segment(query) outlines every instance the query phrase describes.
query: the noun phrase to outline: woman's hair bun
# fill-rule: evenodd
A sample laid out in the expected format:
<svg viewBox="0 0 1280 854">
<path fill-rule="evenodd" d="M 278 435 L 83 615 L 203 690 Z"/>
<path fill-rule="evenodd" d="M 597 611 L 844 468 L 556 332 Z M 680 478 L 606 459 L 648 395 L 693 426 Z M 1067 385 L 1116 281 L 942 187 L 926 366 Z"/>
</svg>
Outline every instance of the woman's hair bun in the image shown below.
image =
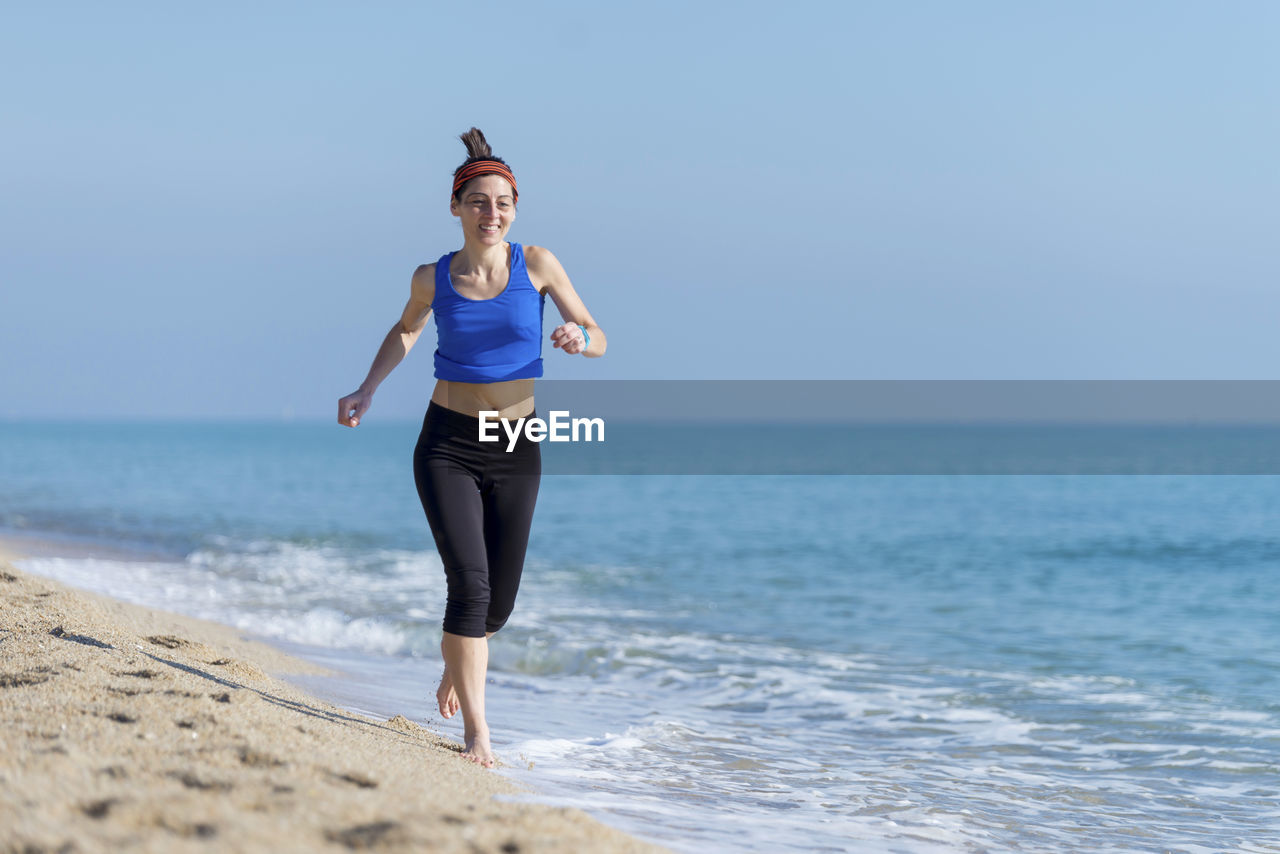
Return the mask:
<svg viewBox="0 0 1280 854">
<path fill-rule="evenodd" d="M 469 157 L 453 172 L 453 199 L 460 200 L 460 192 L 468 180 L 482 174 L 497 174 L 505 178 L 511 184 L 513 199 L 517 197 L 515 177 L 502 158 L 495 156 L 483 134 L 478 128 L 473 127 L 468 131 L 460 135 L 461 141 L 466 145 Z"/>
<path fill-rule="evenodd" d="M 470 130 L 460 135 L 460 139 L 465 145 L 468 151 L 469 159 L 488 159 L 492 157 L 492 150 L 481 130 L 473 126 Z"/>
</svg>

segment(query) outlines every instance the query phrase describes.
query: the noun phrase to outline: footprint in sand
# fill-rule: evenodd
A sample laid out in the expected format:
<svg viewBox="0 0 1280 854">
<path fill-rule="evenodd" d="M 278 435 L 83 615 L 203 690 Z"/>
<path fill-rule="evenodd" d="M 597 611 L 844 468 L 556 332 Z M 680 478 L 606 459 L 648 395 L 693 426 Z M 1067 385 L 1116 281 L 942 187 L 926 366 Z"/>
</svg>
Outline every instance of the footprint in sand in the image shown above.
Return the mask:
<svg viewBox="0 0 1280 854">
<path fill-rule="evenodd" d="M 341 773 L 330 770 L 328 773 L 335 778 L 342 781 L 356 786 L 360 788 L 375 788 L 379 785 L 376 781 L 360 774 L 351 772 L 345 773 Z"/>
<path fill-rule="evenodd" d="M 328 840 L 345 846 L 352 849 L 365 849 L 377 846 L 402 846 L 408 842 L 407 836 L 399 823 L 392 821 L 381 821 L 355 826 L 339 831 L 326 831 L 325 835 Z"/>
<path fill-rule="evenodd" d="M 215 666 L 224 668 L 234 676 L 243 679 L 266 679 L 266 673 L 255 665 L 245 662 L 230 658 L 220 658 L 206 663 Z"/>
<path fill-rule="evenodd" d="M 217 826 L 206 823 L 186 823 L 173 821 L 166 819 L 162 819 L 157 823 L 164 829 L 180 837 L 188 838 L 211 839 L 217 835 L 218 831 Z"/>
<path fill-rule="evenodd" d="M 188 771 L 183 772 L 173 771 L 166 776 L 176 779 L 188 788 L 204 791 L 229 791 L 233 788 L 232 784 L 227 782 L 203 780 Z"/>
<path fill-rule="evenodd" d="M 90 818 L 101 819 L 106 817 L 111 808 L 121 801 L 115 798 L 106 798 L 106 799 L 95 801 L 81 806 L 81 812 Z"/>
<path fill-rule="evenodd" d="M 115 673 L 119 676 L 125 676 L 144 679 L 153 679 L 163 675 L 158 671 L 147 669 L 141 669 L 139 670 Z"/>
<path fill-rule="evenodd" d="M 116 649 L 113 645 L 98 640 L 87 635 L 68 633 L 63 626 L 57 626 L 48 633 L 51 635 L 66 640 L 85 645 L 99 648 L 110 649 Z"/>
<path fill-rule="evenodd" d="M 269 754 L 249 748 L 242 748 L 240 752 L 240 760 L 242 764 L 251 767 L 262 768 L 281 767 L 287 764 L 285 762 Z"/>
<path fill-rule="evenodd" d="M 51 680 L 53 673 L 50 668 L 37 668 L 19 673 L 0 673 L 0 688 L 12 688 L 39 684 Z"/>
</svg>

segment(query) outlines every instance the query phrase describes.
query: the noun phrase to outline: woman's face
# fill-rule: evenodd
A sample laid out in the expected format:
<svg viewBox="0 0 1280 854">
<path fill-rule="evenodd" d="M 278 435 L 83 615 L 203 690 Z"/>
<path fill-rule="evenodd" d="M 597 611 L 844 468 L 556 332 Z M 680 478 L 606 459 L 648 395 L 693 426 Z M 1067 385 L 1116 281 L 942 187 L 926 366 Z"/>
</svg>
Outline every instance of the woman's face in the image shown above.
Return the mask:
<svg viewBox="0 0 1280 854">
<path fill-rule="evenodd" d="M 465 238 L 487 245 L 495 245 L 503 242 L 516 214 L 514 197 L 510 183 L 500 175 L 482 175 L 468 181 L 463 187 L 459 199 L 451 199 L 451 213 L 460 219 Z"/>
</svg>

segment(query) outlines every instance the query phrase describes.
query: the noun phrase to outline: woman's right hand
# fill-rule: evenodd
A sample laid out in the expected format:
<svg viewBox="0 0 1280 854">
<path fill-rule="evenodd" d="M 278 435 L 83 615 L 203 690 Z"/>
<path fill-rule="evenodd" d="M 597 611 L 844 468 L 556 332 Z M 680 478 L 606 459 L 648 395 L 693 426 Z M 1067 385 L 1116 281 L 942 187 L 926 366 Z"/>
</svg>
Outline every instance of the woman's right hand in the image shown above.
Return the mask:
<svg viewBox="0 0 1280 854">
<path fill-rule="evenodd" d="M 371 392 L 357 391 L 340 399 L 339 403 L 338 422 L 344 426 L 357 427 L 361 418 L 371 405 L 373 396 Z"/>
</svg>

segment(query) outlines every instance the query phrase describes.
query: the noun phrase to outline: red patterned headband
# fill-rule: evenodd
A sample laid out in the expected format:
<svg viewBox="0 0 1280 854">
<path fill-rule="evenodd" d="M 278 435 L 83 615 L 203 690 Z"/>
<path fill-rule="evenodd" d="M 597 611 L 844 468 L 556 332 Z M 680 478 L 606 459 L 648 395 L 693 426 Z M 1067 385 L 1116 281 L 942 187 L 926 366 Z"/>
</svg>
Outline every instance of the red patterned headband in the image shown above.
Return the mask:
<svg viewBox="0 0 1280 854">
<path fill-rule="evenodd" d="M 506 165 L 497 161 L 489 160 L 480 160 L 465 165 L 456 173 L 453 186 L 453 194 L 457 194 L 463 185 L 472 178 L 486 174 L 495 174 L 504 178 L 511 184 L 513 195 L 513 200 L 518 200 L 518 192 L 514 175 Z"/>
</svg>

